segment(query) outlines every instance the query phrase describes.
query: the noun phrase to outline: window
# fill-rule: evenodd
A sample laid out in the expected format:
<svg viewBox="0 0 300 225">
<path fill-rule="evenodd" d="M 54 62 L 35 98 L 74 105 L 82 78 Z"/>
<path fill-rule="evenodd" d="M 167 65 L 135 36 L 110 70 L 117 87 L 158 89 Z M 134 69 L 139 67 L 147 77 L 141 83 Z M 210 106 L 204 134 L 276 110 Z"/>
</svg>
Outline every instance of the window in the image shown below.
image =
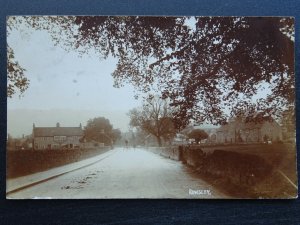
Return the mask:
<svg viewBox="0 0 300 225">
<path fill-rule="evenodd" d="M 53 137 L 54 141 L 58 142 L 62 142 L 66 141 L 67 137 L 65 136 L 55 136 Z"/>
</svg>

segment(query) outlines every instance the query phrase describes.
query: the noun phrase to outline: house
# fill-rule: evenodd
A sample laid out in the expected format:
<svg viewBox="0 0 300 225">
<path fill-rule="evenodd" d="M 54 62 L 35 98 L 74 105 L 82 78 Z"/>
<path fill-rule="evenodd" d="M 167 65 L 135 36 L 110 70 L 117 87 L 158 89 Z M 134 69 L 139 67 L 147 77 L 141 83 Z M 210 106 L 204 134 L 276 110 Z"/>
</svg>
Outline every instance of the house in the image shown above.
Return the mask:
<svg viewBox="0 0 300 225">
<path fill-rule="evenodd" d="M 33 130 L 32 134 L 33 142 L 33 147 L 35 150 L 50 149 L 56 149 L 65 148 L 69 149 L 78 148 L 80 145 L 80 139 L 84 136 L 81 124 L 77 127 L 60 127 L 60 123 L 56 123 L 56 127 L 36 127 L 34 123 L 33 126 Z"/>
<path fill-rule="evenodd" d="M 175 145 L 181 145 L 188 144 L 188 138 L 187 136 L 183 134 L 177 133 L 173 139 L 172 144 Z"/>
<path fill-rule="evenodd" d="M 262 117 L 258 120 L 248 120 L 245 118 L 238 117 L 240 118 L 235 118 L 230 120 L 227 124 L 223 125 L 216 131 L 215 136 L 215 143 L 262 143 L 271 142 L 282 141 L 282 133 L 280 125 L 276 121 L 270 117 Z"/>
</svg>

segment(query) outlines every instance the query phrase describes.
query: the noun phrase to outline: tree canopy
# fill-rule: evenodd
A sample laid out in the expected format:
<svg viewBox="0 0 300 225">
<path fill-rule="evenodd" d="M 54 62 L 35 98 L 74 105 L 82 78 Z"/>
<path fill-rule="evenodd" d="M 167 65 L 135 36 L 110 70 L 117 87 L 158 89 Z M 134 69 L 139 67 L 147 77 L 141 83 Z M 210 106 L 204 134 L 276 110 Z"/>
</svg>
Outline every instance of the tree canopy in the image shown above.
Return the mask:
<svg viewBox="0 0 300 225">
<path fill-rule="evenodd" d="M 195 129 L 191 131 L 188 135 L 189 138 L 195 139 L 195 140 L 197 144 L 202 140 L 208 138 L 208 135 L 204 130 L 200 129 Z"/>
<path fill-rule="evenodd" d="M 87 124 L 84 129 L 84 136 L 87 141 L 91 141 L 92 140 L 104 143 L 107 145 L 111 145 L 112 143 L 121 138 L 121 134 L 120 130 L 116 129 L 113 129 L 113 126 L 111 125 L 109 120 L 103 117 L 99 117 L 92 119 L 88 120 Z"/>
<path fill-rule="evenodd" d="M 258 111 L 273 116 L 278 116 L 284 108 L 294 105 L 295 97 L 294 72 L 294 18 L 268 17 L 153 17 L 129 16 L 77 16 L 61 17 L 24 17 L 23 21 L 28 25 L 37 29 L 45 29 L 49 31 L 56 43 L 68 50 L 74 50 L 84 54 L 94 51 L 99 54 L 99 58 L 104 59 L 111 55 L 119 60 L 113 75 L 116 87 L 120 87 L 127 82 L 131 83 L 138 91 L 147 92 L 153 90 L 159 92 L 163 98 L 169 98 L 171 107 L 174 107 L 173 116 L 178 121 L 177 128 L 184 127 L 191 119 L 198 123 L 208 122 L 214 124 L 224 123 L 229 116 L 227 110 L 231 116 L 242 114 L 253 115 Z M 258 96 L 259 92 L 265 88 L 270 90 L 266 97 Z M 19 23 L 12 18 L 13 24 Z"/>
</svg>

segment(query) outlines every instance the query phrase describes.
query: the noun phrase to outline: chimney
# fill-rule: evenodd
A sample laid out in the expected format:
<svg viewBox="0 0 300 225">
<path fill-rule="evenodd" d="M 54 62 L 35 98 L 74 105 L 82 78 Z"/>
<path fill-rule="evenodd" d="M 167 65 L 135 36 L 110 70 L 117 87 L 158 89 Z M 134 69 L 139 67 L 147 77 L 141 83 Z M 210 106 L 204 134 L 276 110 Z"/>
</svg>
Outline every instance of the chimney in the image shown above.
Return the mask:
<svg viewBox="0 0 300 225">
<path fill-rule="evenodd" d="M 82 128 L 82 124 L 80 123 L 79 127 Z"/>
<path fill-rule="evenodd" d="M 57 121 L 56 127 L 60 127 L 60 123 L 58 122 Z"/>
<path fill-rule="evenodd" d="M 35 123 L 33 123 L 33 126 L 32 137 L 34 140 L 35 134 L 34 136 L 35 128 Z"/>
</svg>

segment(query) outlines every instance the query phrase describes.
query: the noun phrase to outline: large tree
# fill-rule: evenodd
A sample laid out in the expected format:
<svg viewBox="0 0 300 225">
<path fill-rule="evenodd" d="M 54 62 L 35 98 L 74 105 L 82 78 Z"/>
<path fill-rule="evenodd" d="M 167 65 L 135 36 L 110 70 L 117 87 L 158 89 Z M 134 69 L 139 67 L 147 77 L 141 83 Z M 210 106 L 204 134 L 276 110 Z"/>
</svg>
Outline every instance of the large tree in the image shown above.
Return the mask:
<svg viewBox="0 0 300 225">
<path fill-rule="evenodd" d="M 120 130 L 121 129 L 113 129 L 112 132 L 112 139 L 114 143 L 122 138 L 122 134 Z"/>
<path fill-rule="evenodd" d="M 104 117 L 99 117 L 88 120 L 87 124 L 84 129 L 84 138 L 88 141 L 94 140 L 95 141 L 101 142 L 107 145 L 110 145 L 118 139 L 120 138 L 120 131 L 117 129 L 113 129 L 113 126 L 111 125 L 109 120 Z"/>
<path fill-rule="evenodd" d="M 167 101 L 162 99 L 158 97 L 154 97 L 147 100 L 140 109 L 136 108 L 131 110 L 129 113 L 130 121 L 130 125 L 133 127 L 137 127 L 141 129 L 147 133 L 153 135 L 157 140 L 158 145 L 162 147 L 162 140 L 169 141 L 173 138 L 176 133 L 174 125 L 172 118 L 172 113 L 169 106 Z"/>
<path fill-rule="evenodd" d="M 201 143 L 201 140 L 208 138 L 208 135 L 204 130 L 200 129 L 195 129 L 191 131 L 188 135 L 189 138 L 194 139 L 195 139 L 195 140 L 198 145 L 200 141 Z"/>
<path fill-rule="evenodd" d="M 258 111 L 271 116 L 277 116 L 286 108 L 293 105 L 295 100 L 294 69 L 294 18 L 266 17 L 152 17 L 128 16 L 117 17 L 103 16 L 78 16 L 76 17 L 24 17 L 25 23 L 37 29 L 45 29 L 49 30 L 55 41 L 68 50 L 77 50 L 81 55 L 93 50 L 99 53 L 99 58 L 106 58 L 110 55 L 118 59 L 118 64 L 112 75 L 115 80 L 115 86 L 120 87 L 126 82 L 130 82 L 140 91 L 147 92 L 153 88 L 161 93 L 161 97 L 170 99 L 170 104 L 176 108 L 173 115 L 181 123 L 175 123 L 179 127 L 184 126 L 192 119 L 198 123 L 207 122 L 218 124 L 224 122 L 229 115 L 225 112 L 230 111 L 230 116 L 245 114 L 252 116 Z M 270 89 L 271 93 L 264 97 L 260 97 L 253 101 L 253 97 L 264 88 Z"/>
</svg>

